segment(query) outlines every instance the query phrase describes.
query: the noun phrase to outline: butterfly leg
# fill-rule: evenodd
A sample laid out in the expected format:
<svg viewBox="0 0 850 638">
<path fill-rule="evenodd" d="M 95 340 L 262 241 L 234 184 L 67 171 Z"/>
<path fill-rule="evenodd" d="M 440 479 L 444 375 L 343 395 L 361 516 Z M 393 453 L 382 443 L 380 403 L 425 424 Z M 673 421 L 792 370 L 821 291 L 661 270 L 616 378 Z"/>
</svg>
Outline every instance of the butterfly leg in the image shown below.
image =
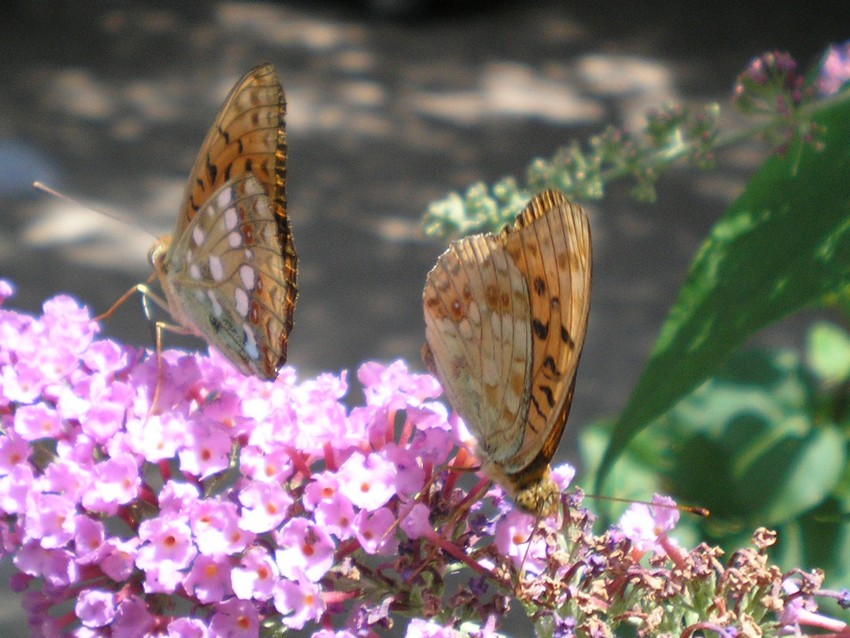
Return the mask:
<svg viewBox="0 0 850 638">
<path fill-rule="evenodd" d="M 162 332 L 165 330 L 177 334 L 193 334 L 191 331 L 181 326 L 160 321 L 155 322 L 156 340 L 157 379 L 153 397 L 149 409 L 149 413 L 153 413 L 157 406 L 159 399 L 162 386 L 164 382 L 164 367 L 162 363 Z M 154 295 L 152 299 L 158 303 Z"/>
<path fill-rule="evenodd" d="M 136 284 L 126 292 L 105 312 L 92 320 L 98 322 L 110 319 L 117 309 L 136 293 L 140 293 L 143 298 L 143 304 L 146 317 L 151 320 L 150 308 L 147 302 L 151 301 L 168 312 L 168 305 L 166 301 L 152 290 L 148 284 L 152 282 L 156 275 L 153 273 L 146 283 Z M 156 331 L 157 379 L 153 398 L 148 411 L 148 416 L 155 411 L 157 405 L 164 374 L 161 358 L 162 342 L 161 334 L 163 329 L 178 333 L 187 334 L 187 330 L 179 326 L 157 321 L 155 325 Z"/>
<path fill-rule="evenodd" d="M 159 306 L 167 311 L 168 307 L 167 302 L 152 291 L 149 285 L 155 278 L 155 273 L 144 283 L 136 284 L 126 292 L 105 312 L 92 319 L 97 322 L 104 321 L 110 319 L 116 310 L 128 300 L 133 295 L 137 293 L 142 294 L 144 299 L 151 299 Z"/>
</svg>

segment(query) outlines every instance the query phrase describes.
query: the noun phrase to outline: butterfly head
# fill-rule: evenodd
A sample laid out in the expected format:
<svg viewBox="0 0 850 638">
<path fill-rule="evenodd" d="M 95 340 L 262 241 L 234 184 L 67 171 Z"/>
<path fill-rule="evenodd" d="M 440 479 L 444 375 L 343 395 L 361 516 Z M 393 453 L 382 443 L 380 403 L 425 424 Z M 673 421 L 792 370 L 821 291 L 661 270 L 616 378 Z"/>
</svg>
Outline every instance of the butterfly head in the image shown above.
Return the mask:
<svg viewBox="0 0 850 638">
<path fill-rule="evenodd" d="M 551 471 L 548 463 L 542 467 L 542 471 L 531 475 L 527 472 L 509 473 L 498 463 L 491 460 L 486 460 L 481 469 L 486 476 L 503 487 L 508 494 L 512 498 L 519 509 L 536 517 L 545 518 L 557 513 L 561 500 L 561 490 L 551 477 Z M 480 458 L 486 457 L 477 449 L 475 454 Z"/>
<path fill-rule="evenodd" d="M 520 490 L 515 497 L 515 502 L 520 509 L 535 516 L 545 518 L 556 513 L 560 502 L 561 493 L 559 489 L 549 476 L 547 471 L 546 477 L 539 482 L 533 485 Z"/>
<path fill-rule="evenodd" d="M 158 275 L 162 276 L 165 271 L 165 266 L 166 256 L 173 239 L 170 235 L 165 235 L 157 240 L 152 246 L 149 251 L 148 256 L 149 261 Z"/>
</svg>

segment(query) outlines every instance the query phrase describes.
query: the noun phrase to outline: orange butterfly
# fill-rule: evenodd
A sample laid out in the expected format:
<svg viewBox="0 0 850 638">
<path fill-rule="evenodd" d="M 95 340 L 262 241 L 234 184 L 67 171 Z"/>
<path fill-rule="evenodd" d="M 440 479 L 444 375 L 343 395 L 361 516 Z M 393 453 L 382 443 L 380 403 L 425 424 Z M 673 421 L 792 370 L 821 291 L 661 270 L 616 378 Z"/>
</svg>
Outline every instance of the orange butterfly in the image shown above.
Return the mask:
<svg viewBox="0 0 850 638">
<path fill-rule="evenodd" d="M 506 488 L 521 509 L 544 517 L 555 512 L 561 495 L 550 475 L 549 464 L 561 439 L 571 405 L 578 364 L 585 338 L 590 304 L 591 280 L 591 238 L 588 220 L 581 206 L 570 203 L 560 191 L 545 191 L 536 196 L 514 222 L 497 235 L 483 233 L 453 242 L 427 276 L 423 299 L 427 343 L 423 349 L 423 362 L 441 380 L 448 400 L 475 437 L 485 473 Z"/>
<path fill-rule="evenodd" d="M 102 317 L 107 317 L 129 296 L 138 290 L 167 310 L 178 326 L 157 323 L 157 346 L 160 351 L 160 327 L 201 337 L 221 352 L 242 372 L 273 380 L 286 360 L 288 336 L 292 328 L 297 292 L 297 259 L 287 216 L 286 177 L 285 95 L 272 66 L 266 63 L 248 72 L 231 90 L 205 140 L 191 172 L 185 192 L 183 207 L 173 234 L 159 239 L 149 253 L 155 271 L 148 283 L 157 277 L 166 296 L 163 300 L 142 283 L 129 291 Z"/>
</svg>

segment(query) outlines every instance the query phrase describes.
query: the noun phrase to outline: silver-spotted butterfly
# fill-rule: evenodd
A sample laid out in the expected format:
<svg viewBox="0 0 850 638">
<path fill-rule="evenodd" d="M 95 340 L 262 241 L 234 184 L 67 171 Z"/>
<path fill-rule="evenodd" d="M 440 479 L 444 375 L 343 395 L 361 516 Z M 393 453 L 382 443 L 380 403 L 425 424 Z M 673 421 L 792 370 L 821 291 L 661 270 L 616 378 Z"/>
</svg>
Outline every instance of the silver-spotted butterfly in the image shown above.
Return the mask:
<svg viewBox="0 0 850 638">
<path fill-rule="evenodd" d="M 572 400 L 578 364 L 585 338 L 590 304 L 591 280 L 591 233 L 585 212 L 558 191 L 546 191 L 536 195 L 512 225 L 497 235 L 483 233 L 453 242 L 428 275 L 422 299 L 427 333 L 422 359 L 442 383 L 450 404 L 466 423 L 475 438 L 484 473 L 507 489 L 521 509 L 543 517 L 555 512 L 561 495 L 550 475 L 550 464 L 564 430 Z"/>
<path fill-rule="evenodd" d="M 265 63 L 248 72 L 231 90 L 204 141 L 187 183 L 183 205 L 174 234 L 160 238 L 149 253 L 154 272 L 149 282 L 158 277 L 166 299 L 159 298 L 144 285 L 134 287 L 106 315 L 137 289 L 166 309 L 178 325 L 163 327 L 199 336 L 224 354 L 241 372 L 273 380 L 286 359 L 288 337 L 292 328 L 297 292 L 297 259 L 287 216 L 286 177 L 285 95 L 272 66 Z"/>
</svg>

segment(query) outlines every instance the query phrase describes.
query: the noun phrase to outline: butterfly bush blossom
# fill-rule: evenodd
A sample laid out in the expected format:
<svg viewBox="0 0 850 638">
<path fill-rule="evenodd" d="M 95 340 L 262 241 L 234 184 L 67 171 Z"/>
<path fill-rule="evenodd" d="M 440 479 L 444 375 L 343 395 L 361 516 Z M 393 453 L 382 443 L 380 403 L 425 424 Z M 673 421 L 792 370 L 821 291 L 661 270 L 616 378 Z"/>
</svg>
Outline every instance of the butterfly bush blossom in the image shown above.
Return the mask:
<svg viewBox="0 0 850 638">
<path fill-rule="evenodd" d="M 302 382 L 289 367 L 272 383 L 240 375 L 222 357 L 163 352 L 163 376 L 157 406 L 150 405 L 158 379 L 156 355 L 97 337 L 99 327 L 75 300 L 61 295 L 46 302 L 40 318 L 0 308 L 0 526 L 3 553 L 17 568 L 10 587 L 20 593 L 33 636 L 260 636 L 299 630 L 316 638 L 375 636 L 407 616 L 406 637 L 496 636 L 510 605 L 520 604 L 541 636 L 609 636 L 626 622 L 637 635 L 777 635 L 815 628 L 847 633 L 844 623 L 818 613 L 816 597 L 831 596 L 846 605 L 850 595 L 822 590 L 820 573 L 781 572 L 766 561 L 772 533 L 759 529 L 752 548 L 737 552 L 724 564 L 721 550 L 702 545 L 686 551 L 671 537 L 678 515 L 668 498 L 632 507 L 617 526 L 598 536 L 591 531 L 593 516 L 583 507 L 580 493 L 565 494 L 564 513 L 541 522 L 516 511 L 500 489 L 472 476 L 475 461 L 463 443 L 461 423 L 436 400 L 442 391 L 433 376 L 410 373 L 404 363 L 364 363 L 357 372 L 365 402 L 350 408 L 342 402 L 349 388 L 346 374 L 324 374 Z M 574 472 L 566 465 L 554 470 L 555 480 L 565 489 Z M 11 284 L 0 280 L 0 304 L 12 294 Z"/>
</svg>

